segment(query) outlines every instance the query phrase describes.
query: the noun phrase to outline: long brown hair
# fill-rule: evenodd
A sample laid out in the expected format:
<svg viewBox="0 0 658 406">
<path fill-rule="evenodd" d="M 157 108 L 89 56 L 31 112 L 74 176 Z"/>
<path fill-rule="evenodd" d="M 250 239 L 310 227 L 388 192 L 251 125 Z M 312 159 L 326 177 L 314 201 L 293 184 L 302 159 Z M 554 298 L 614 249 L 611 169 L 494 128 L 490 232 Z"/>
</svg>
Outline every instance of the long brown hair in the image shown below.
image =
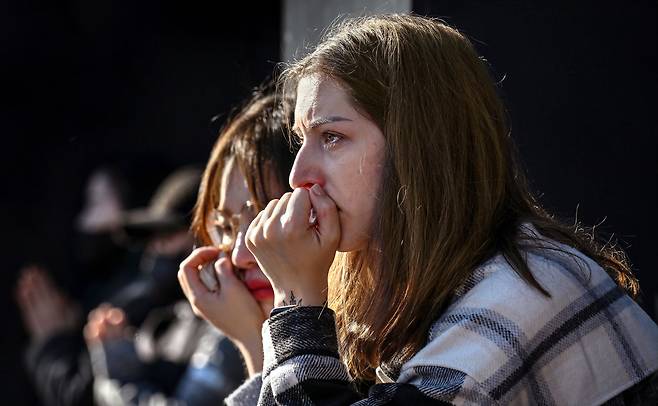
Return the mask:
<svg viewBox="0 0 658 406">
<path fill-rule="evenodd" d="M 504 109 L 486 64 L 477 54 L 469 40 L 456 30 L 437 20 L 407 15 L 387 15 L 346 20 L 330 29 L 321 43 L 309 55 L 285 69 L 280 80 L 284 92 L 294 92 L 300 78 L 313 73 L 324 74 L 340 83 L 352 98 L 356 108 L 375 122 L 386 138 L 387 152 L 376 216 L 368 248 L 357 252 L 338 254 L 330 279 L 330 304 L 335 310 L 342 358 L 355 378 L 373 380 L 373 368 L 383 363 L 399 364 L 414 355 L 424 343 L 431 324 L 449 301 L 455 289 L 460 286 L 477 266 L 497 253 L 502 253 L 518 274 L 543 293 L 548 294 L 532 276 L 519 249 L 519 228 L 523 222 L 531 222 L 542 235 L 574 247 L 601 264 L 619 284 L 635 295 L 638 287 L 623 252 L 610 245 L 600 245 L 582 229 L 563 225 L 544 211 L 530 191 L 516 159 Z M 530 236 L 524 243 L 532 244 Z"/>
<path fill-rule="evenodd" d="M 210 238 L 205 227 L 210 211 L 219 205 L 219 194 L 222 172 L 229 159 L 234 158 L 237 166 L 247 181 L 249 192 L 257 209 L 262 210 L 270 200 L 277 197 L 271 189 L 269 180 L 275 179 L 285 190 L 289 189 L 288 178 L 295 156 L 295 149 L 287 143 L 286 129 L 289 125 L 288 105 L 291 101 L 285 98 L 281 100 L 264 87 L 255 90 L 250 100 L 230 118 L 222 129 L 212 150 L 202 178 L 191 227 L 197 238 L 202 244 L 210 244 Z"/>
</svg>

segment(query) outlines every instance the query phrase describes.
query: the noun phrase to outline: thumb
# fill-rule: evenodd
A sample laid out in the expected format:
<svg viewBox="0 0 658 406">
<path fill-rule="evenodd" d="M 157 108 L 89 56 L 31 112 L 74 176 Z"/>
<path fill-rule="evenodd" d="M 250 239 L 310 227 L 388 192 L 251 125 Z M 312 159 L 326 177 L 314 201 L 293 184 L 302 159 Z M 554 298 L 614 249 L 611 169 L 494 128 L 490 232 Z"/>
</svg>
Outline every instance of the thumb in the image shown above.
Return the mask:
<svg viewBox="0 0 658 406">
<path fill-rule="evenodd" d="M 321 241 L 326 242 L 328 238 L 331 241 L 335 240 L 337 242 L 340 237 L 340 224 L 338 218 L 338 211 L 335 203 L 325 192 L 319 184 L 314 184 L 310 190 L 309 194 L 312 206 L 315 211 L 317 218 L 317 229 L 321 237 Z"/>
</svg>

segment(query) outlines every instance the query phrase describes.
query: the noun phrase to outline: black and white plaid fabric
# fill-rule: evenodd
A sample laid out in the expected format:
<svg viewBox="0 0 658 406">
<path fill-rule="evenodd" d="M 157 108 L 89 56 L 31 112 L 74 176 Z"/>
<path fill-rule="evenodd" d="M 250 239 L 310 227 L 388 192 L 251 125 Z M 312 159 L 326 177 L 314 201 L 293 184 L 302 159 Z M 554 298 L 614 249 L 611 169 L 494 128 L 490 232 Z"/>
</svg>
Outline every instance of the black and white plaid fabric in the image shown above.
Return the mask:
<svg viewBox="0 0 658 406">
<path fill-rule="evenodd" d="M 227 404 L 253 404 L 259 392 L 258 405 L 322 405 L 445 404 L 594 405 L 607 402 L 658 370 L 658 326 L 614 282 L 596 263 L 569 247 L 545 240 L 545 246 L 526 251 L 528 265 L 536 279 L 552 296 L 546 297 L 522 280 L 500 255 L 495 257 L 476 270 L 468 282 L 456 292 L 456 299 L 429 331 L 427 344 L 393 376 L 378 368 L 378 381 L 365 396 L 356 391 L 338 355 L 333 311 L 317 307 L 297 307 L 272 316 L 263 326 L 265 361 L 262 376 L 247 382 L 227 400 Z"/>
</svg>

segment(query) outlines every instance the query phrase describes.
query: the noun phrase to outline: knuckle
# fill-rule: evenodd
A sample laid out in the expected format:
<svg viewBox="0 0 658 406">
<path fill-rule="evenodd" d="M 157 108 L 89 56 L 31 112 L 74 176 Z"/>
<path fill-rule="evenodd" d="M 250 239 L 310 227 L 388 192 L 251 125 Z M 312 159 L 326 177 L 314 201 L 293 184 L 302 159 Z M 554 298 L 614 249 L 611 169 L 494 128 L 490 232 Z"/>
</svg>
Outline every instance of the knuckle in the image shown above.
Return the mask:
<svg viewBox="0 0 658 406">
<path fill-rule="evenodd" d="M 290 231 L 290 230 L 292 223 L 292 219 L 288 212 L 286 213 L 281 216 L 280 221 L 281 228 L 284 234 Z"/>
<path fill-rule="evenodd" d="M 282 235 L 287 237 L 292 236 L 295 232 L 296 230 L 295 225 L 291 217 L 292 216 L 286 216 L 281 218 L 281 233 Z"/>
<path fill-rule="evenodd" d="M 280 199 L 274 199 L 270 201 L 266 207 L 266 210 L 270 210 L 274 208 L 278 203 Z"/>
<path fill-rule="evenodd" d="M 259 232 L 257 227 L 250 227 L 247 232 L 247 236 L 246 241 L 248 248 L 251 244 L 252 247 L 255 244 L 258 237 Z"/>
<path fill-rule="evenodd" d="M 188 266 L 191 260 L 191 259 L 194 255 L 194 253 L 193 253 L 185 259 L 180 263 L 179 268 L 182 269 Z"/>
<path fill-rule="evenodd" d="M 246 245 L 249 250 L 251 250 L 255 248 L 255 243 L 254 245 L 253 239 L 248 236 L 248 237 L 245 242 Z"/>
<path fill-rule="evenodd" d="M 253 234 L 256 227 L 257 222 L 256 219 L 251 222 L 244 235 L 245 240 L 249 240 Z"/>
<path fill-rule="evenodd" d="M 268 219 L 265 223 L 263 229 L 263 233 L 262 233 L 265 240 L 268 240 L 274 237 L 278 234 L 278 228 L 276 222 L 272 219 Z"/>
</svg>

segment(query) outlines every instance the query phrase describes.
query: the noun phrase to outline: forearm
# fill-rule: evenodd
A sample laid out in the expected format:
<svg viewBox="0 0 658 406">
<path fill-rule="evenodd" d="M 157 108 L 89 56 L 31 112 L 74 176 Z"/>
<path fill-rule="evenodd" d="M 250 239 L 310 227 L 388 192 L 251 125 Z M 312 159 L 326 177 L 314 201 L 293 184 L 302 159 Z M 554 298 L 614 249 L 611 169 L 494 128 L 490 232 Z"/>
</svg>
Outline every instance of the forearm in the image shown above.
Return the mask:
<svg viewBox="0 0 658 406">
<path fill-rule="evenodd" d="M 395 382 L 372 385 L 367 396 L 357 390 L 339 356 L 333 311 L 324 307 L 306 307 L 298 306 L 273 314 L 263 326 L 264 354 L 263 382 L 258 405 L 310 403 L 320 405 L 358 405 L 362 406 L 379 405 L 433 404 L 446 406 L 461 386 L 453 381 L 464 382 L 465 375 L 458 371 L 450 371 L 440 368 L 404 369 L 402 378 Z"/>
<path fill-rule="evenodd" d="M 354 387 L 344 366 L 339 357 L 333 311 L 325 307 L 318 306 L 314 307 L 298 306 L 273 315 L 264 325 L 263 332 L 264 353 L 263 386 L 261 393 L 261 402 L 278 404 L 280 399 L 301 396 L 298 400 L 309 399 L 315 404 L 350 404 L 359 400 L 361 396 Z"/>
</svg>

